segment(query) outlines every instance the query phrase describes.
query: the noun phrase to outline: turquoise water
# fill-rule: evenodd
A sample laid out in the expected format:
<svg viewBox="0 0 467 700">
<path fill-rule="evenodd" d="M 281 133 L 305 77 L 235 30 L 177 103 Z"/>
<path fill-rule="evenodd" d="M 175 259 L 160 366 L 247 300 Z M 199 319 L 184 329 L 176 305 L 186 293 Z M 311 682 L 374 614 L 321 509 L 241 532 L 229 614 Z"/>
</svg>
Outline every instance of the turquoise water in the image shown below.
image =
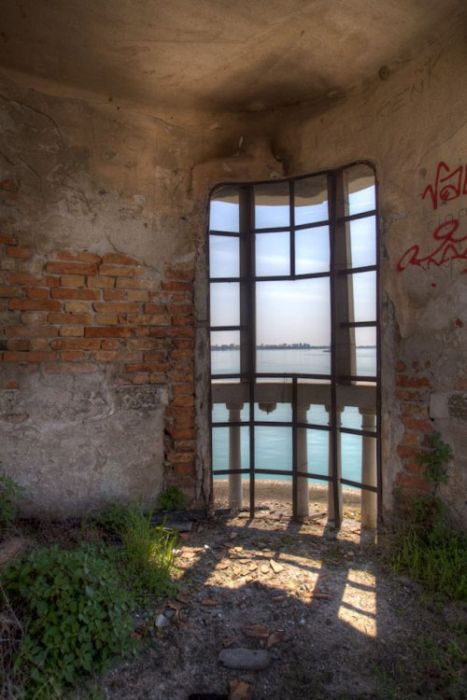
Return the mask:
<svg viewBox="0 0 467 700">
<path fill-rule="evenodd" d="M 255 426 L 255 464 L 257 468 L 273 470 L 292 470 L 292 427 L 272 426 Z M 297 372 L 304 371 L 302 364 L 306 363 L 306 371 L 310 373 L 324 373 L 328 371 L 330 354 L 320 350 L 285 350 L 262 350 L 258 352 L 258 365 L 263 365 L 261 371 L 293 371 Z M 300 471 L 328 475 L 329 431 L 306 428 L 307 464 L 300 466 Z M 362 440 L 360 436 L 341 434 L 342 478 L 361 482 Z M 229 427 L 213 427 L 213 470 L 223 470 L 229 468 Z M 292 421 L 292 410 L 290 404 L 278 403 L 274 411 L 267 413 L 256 404 L 254 419 L 260 421 Z M 375 348 L 357 348 L 357 363 L 360 367 L 360 374 L 373 377 L 376 372 Z M 213 351 L 213 370 L 217 369 L 218 373 L 230 371 L 234 350 Z M 361 415 L 356 407 L 346 407 L 341 415 L 341 424 L 345 427 L 361 429 Z M 307 415 L 307 422 L 324 426 L 328 426 L 328 415 L 323 405 L 311 405 Z M 249 427 L 245 426 L 241 428 L 241 468 L 249 468 Z M 216 404 L 213 408 L 213 422 L 220 422 L 229 420 L 226 405 Z M 259 474 L 255 478 L 267 479 L 290 480 L 288 476 L 280 475 L 275 476 Z M 242 411 L 241 420 L 247 421 L 249 417 L 249 408 L 246 404 Z M 225 475 L 214 478 L 225 479 Z M 315 480 L 322 484 L 326 482 Z"/>
</svg>

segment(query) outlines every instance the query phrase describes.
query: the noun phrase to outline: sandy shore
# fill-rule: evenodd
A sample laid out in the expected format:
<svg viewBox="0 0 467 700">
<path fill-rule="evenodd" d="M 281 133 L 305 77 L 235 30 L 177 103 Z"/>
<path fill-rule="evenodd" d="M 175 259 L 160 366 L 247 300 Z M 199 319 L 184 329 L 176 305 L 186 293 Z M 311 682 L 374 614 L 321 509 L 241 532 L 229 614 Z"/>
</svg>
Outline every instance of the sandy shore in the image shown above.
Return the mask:
<svg viewBox="0 0 467 700">
<path fill-rule="evenodd" d="M 292 500 L 292 486 L 290 481 L 288 482 L 272 480 L 257 480 L 255 483 L 255 498 L 257 503 L 270 503 L 291 504 Z M 324 486 L 318 486 L 313 484 L 309 486 L 309 496 L 310 506 L 326 507 L 328 495 L 328 488 Z M 228 480 L 216 480 L 214 482 L 214 499 L 216 505 L 223 506 L 228 504 Z M 343 489 L 344 506 L 360 510 L 360 490 Z M 247 506 L 249 499 L 249 480 L 244 480 L 242 484 L 244 506 Z"/>
</svg>

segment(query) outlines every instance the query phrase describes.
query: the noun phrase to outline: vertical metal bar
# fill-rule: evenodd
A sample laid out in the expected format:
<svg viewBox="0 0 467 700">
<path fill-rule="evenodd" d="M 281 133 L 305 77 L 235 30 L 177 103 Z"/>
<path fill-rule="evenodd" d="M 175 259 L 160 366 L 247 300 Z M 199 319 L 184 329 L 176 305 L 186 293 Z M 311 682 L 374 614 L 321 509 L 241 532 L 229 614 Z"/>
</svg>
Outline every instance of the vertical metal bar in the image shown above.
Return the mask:
<svg viewBox="0 0 467 700">
<path fill-rule="evenodd" d="M 292 512 L 293 518 L 297 518 L 298 514 L 298 479 L 297 475 L 298 467 L 298 452 L 297 445 L 298 437 L 297 424 L 298 420 L 297 418 L 298 402 L 297 377 L 293 377 L 292 382 Z"/>
<path fill-rule="evenodd" d="M 336 173 L 328 174 L 328 198 L 330 214 L 330 282 L 331 312 L 331 423 L 331 443 L 332 477 L 334 512 L 334 525 L 340 528 L 341 518 L 339 492 L 340 485 L 338 471 L 338 438 L 337 391 L 337 364 L 336 341 L 336 258 L 335 254 L 337 229 L 337 208 L 336 204 L 337 190 Z"/>
<path fill-rule="evenodd" d="M 382 470 L 382 398 L 381 375 L 381 310 L 380 306 L 381 302 L 380 287 L 380 251 L 381 243 L 379 209 L 379 184 L 375 174 L 375 181 L 376 237 L 376 316 L 377 325 L 376 329 L 377 357 L 377 367 L 376 406 L 377 458 L 377 514 L 378 524 L 382 526 L 383 518 Z"/>
<path fill-rule="evenodd" d="M 246 318 L 247 336 L 244 351 L 246 358 L 246 370 L 248 378 L 249 428 L 250 485 L 249 492 L 250 517 L 254 518 L 255 506 L 255 443 L 254 420 L 256 353 L 256 320 L 255 267 L 254 203 L 254 192 L 253 185 L 246 185 L 241 189 L 240 211 L 241 233 L 243 237 L 245 256 L 245 275 L 246 283 L 245 297 L 248 309 Z"/>
<path fill-rule="evenodd" d="M 289 232 L 290 240 L 290 275 L 293 279 L 295 276 L 295 201 L 294 184 L 294 180 L 289 180 L 289 212 L 290 234 Z"/>
</svg>

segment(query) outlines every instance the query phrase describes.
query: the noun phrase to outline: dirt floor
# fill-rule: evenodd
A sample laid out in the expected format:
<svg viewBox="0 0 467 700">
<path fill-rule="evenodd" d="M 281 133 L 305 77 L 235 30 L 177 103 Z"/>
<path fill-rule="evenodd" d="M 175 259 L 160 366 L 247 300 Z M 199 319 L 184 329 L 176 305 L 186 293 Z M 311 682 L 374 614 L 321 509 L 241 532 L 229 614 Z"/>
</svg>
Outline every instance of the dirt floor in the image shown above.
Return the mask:
<svg viewBox="0 0 467 700">
<path fill-rule="evenodd" d="M 467 698 L 466 657 L 467 610 L 464 605 L 440 605 L 423 596 L 420 588 L 410 580 L 391 574 L 381 558 L 381 547 L 361 532 L 356 501 L 347 504 L 343 526 L 339 534 L 327 527 L 322 498 L 314 500 L 311 517 L 301 524 L 289 520 L 289 506 L 282 500 L 263 501 L 254 520 L 250 520 L 247 511 L 232 517 L 220 510 L 210 519 L 194 525 L 192 532 L 183 534 L 176 557 L 178 591 L 156 611 L 141 611 L 136 634 L 147 640 L 146 650 L 134 660 L 117 666 L 98 682 L 98 698 L 173 700 L 228 698 L 232 700 L 297 700 L 317 698 L 403 698 Z M 254 671 L 225 668 L 218 658 L 221 652 L 238 648 L 250 649 L 249 660 L 257 658 L 250 650 L 267 650 L 267 669 Z"/>
</svg>

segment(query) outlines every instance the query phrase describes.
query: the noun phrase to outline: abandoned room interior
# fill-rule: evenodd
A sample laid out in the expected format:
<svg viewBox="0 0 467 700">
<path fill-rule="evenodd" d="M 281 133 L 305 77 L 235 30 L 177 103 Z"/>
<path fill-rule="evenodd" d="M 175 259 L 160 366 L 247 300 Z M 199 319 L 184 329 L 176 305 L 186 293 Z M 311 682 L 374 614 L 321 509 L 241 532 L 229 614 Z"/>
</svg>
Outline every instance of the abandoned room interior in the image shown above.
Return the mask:
<svg viewBox="0 0 467 700">
<path fill-rule="evenodd" d="M 467 340 L 467 7 L 464 0 L 171 0 L 3 0 L 0 6 L 0 574 L 5 574 L 0 671 L 4 698 L 228 698 L 235 700 L 326 698 L 461 698 L 467 695 Z M 35 639 L 13 578 L 54 554 L 46 568 L 59 570 L 68 555 L 103 561 L 100 547 L 130 548 L 128 530 L 108 533 L 133 517 L 141 519 L 167 550 L 167 582 L 139 597 L 126 637 L 140 649 L 129 659 L 89 642 L 95 665 L 70 645 L 68 673 L 56 673 L 52 660 L 64 643 L 64 626 L 54 651 L 27 655 Z M 436 564 L 424 573 L 419 555 L 408 555 L 410 547 L 429 547 Z"/>
</svg>

